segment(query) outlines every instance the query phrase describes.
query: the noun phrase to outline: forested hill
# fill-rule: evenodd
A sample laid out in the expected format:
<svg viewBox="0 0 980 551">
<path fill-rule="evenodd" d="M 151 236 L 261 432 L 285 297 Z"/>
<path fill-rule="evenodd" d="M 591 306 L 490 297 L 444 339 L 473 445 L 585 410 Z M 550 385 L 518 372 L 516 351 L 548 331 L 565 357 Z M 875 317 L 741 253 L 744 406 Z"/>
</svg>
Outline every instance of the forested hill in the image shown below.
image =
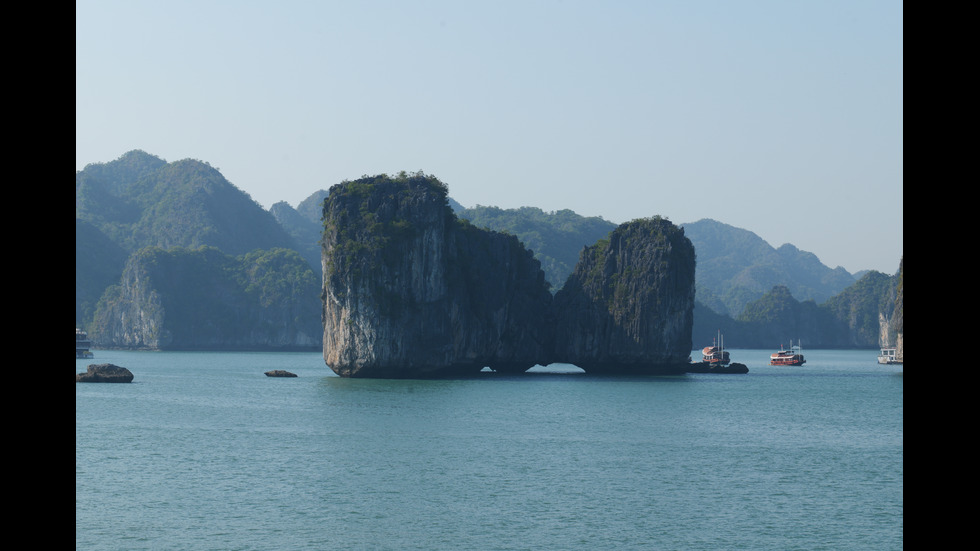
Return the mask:
<svg viewBox="0 0 980 551">
<path fill-rule="evenodd" d="M 322 338 L 320 319 L 319 279 L 296 251 L 285 249 L 257 250 L 235 257 L 224 254 L 216 248 L 204 246 L 193 250 L 179 247 L 166 250 L 157 247 L 145 247 L 129 256 L 121 278 L 104 293 L 89 328 L 94 341 L 102 348 L 208 350 L 309 350 L 319 348 Z"/>
<path fill-rule="evenodd" d="M 283 201 L 277 203 L 272 206 L 270 211 L 276 219 L 283 227 L 296 241 L 298 250 L 303 257 L 307 258 L 318 274 L 321 272 L 321 250 L 323 203 L 328 194 L 327 190 L 322 189 L 315 192 L 298 204 L 295 209 Z"/>
<path fill-rule="evenodd" d="M 568 209 L 547 213 L 537 207 L 523 207 L 515 209 L 503 209 L 496 207 L 478 205 L 472 208 L 457 209 L 457 216 L 469 220 L 473 225 L 516 235 L 534 253 L 554 291 L 560 289 L 574 269 L 583 248 L 594 245 L 598 240 L 606 238 L 617 225 L 600 217 L 583 217 Z"/>
<path fill-rule="evenodd" d="M 220 172 L 205 162 L 188 159 L 169 163 L 137 149 L 125 154 L 117 160 L 102 164 L 91 164 L 76 173 L 76 218 L 91 224 L 124 250 L 131 252 L 147 246 L 196 248 L 207 245 L 217 247 L 226 254 L 237 255 L 256 249 L 297 248 L 293 239 L 277 222 L 274 217 L 246 194 L 227 181 Z"/>
<path fill-rule="evenodd" d="M 734 348 L 766 348 L 789 343 L 788 339 L 803 340 L 805 346 L 816 348 L 871 348 L 901 345 L 903 330 L 902 295 L 902 269 L 900 261 L 899 273 L 891 276 L 875 271 L 867 271 L 858 282 L 819 305 L 812 300 L 798 301 L 786 286 L 776 285 L 756 301 L 750 302 L 736 319 L 718 314 L 701 305 L 695 307 L 695 342 L 710 344 L 716 331 L 724 333 L 726 344 Z"/>
<path fill-rule="evenodd" d="M 298 251 L 297 243 L 269 213 L 207 163 L 188 159 L 169 163 L 142 151 L 130 151 L 113 162 L 91 164 L 76 173 L 76 326 L 87 328 L 99 317 L 98 327 L 109 327 L 121 320 L 111 319 L 114 312 L 134 312 L 133 295 L 120 292 L 126 263 L 148 249 L 158 249 L 155 259 L 180 256 L 179 250 L 197 251 L 209 247 L 229 257 L 213 254 L 203 256 L 212 264 L 201 272 L 225 274 L 221 293 L 260 302 L 266 297 L 281 294 L 276 286 L 297 279 L 291 273 L 305 269 L 314 282 L 318 280 L 319 258 L 304 258 L 298 268 L 291 256 L 288 262 L 270 262 L 271 255 L 254 251 Z M 204 276 L 185 272 L 171 282 L 160 278 L 129 281 L 134 288 L 189 297 Z M 281 346 L 307 346 L 298 329 L 311 323 L 302 317 L 310 314 L 314 326 L 320 317 L 313 308 L 314 313 L 288 319 L 288 326 L 266 341 Z M 188 302 L 160 295 L 169 308 L 156 311 L 164 328 L 188 317 Z M 259 316 L 243 335 L 270 335 L 267 316 Z M 96 331 L 90 335 L 99 346 L 123 345 L 118 341 Z M 263 272 L 262 279 L 248 280 L 225 268 L 225 264 L 238 266 L 243 273 Z M 314 306 L 319 303 L 317 286 L 297 291 L 311 293 L 305 300 Z M 202 324 L 222 324 L 222 320 L 212 315 L 196 321 Z M 242 304 L 235 307 L 255 312 L 262 304 Z M 297 342 L 281 343 L 281 335 L 294 335 Z M 179 340 L 174 346 L 190 346 Z"/>
<path fill-rule="evenodd" d="M 855 283 L 858 279 L 841 267 L 832 269 L 826 266 L 812 253 L 800 250 L 791 244 L 785 244 L 776 249 L 753 232 L 709 219 L 703 219 L 696 222 L 681 224 L 687 236 L 695 246 L 698 261 L 696 281 L 698 301 L 716 312 L 738 317 L 748 303 L 759 299 L 777 285 L 785 286 L 796 299 L 823 302 Z"/>
</svg>

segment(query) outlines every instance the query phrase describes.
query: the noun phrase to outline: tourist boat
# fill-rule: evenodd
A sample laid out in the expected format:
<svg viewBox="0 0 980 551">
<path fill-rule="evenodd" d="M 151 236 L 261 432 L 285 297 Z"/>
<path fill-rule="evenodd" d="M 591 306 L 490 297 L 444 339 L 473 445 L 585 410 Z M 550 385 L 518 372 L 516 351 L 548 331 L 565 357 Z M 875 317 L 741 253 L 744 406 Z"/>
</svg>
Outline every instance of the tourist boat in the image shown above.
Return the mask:
<svg viewBox="0 0 980 551">
<path fill-rule="evenodd" d="M 799 344 L 795 346 L 792 345 L 792 341 L 790 341 L 791 345 L 789 348 L 780 350 L 770 355 L 770 361 L 769 365 L 782 366 L 799 366 L 805 364 L 805 359 L 801 351 L 801 345 Z"/>
<path fill-rule="evenodd" d="M 91 345 L 91 341 L 89 340 L 86 332 L 76 328 L 76 359 L 80 359 L 93 358 L 94 356 L 90 349 Z"/>
<path fill-rule="evenodd" d="M 730 361 L 730 357 L 729 352 L 723 349 L 723 338 L 719 332 L 718 337 L 712 346 L 704 347 L 702 350 L 703 362 L 706 362 L 712 365 L 727 365 Z"/>
<path fill-rule="evenodd" d="M 896 355 L 896 348 L 883 348 L 878 358 L 878 363 L 883 364 L 890 365 L 895 364 L 899 365 L 903 364 L 903 361 L 898 359 Z"/>
</svg>

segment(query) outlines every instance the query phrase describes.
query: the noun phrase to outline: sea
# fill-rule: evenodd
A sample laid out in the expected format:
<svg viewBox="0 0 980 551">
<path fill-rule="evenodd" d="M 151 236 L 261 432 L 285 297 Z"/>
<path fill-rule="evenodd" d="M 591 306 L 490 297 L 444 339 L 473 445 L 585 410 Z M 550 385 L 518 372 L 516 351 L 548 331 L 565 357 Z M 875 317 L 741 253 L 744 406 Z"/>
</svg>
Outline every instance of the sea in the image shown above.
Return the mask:
<svg viewBox="0 0 980 551">
<path fill-rule="evenodd" d="M 879 365 L 871 350 L 805 350 L 806 364 L 798 367 L 767 366 L 770 350 L 729 349 L 733 361 L 748 365 L 748 374 L 690 374 L 678 376 L 593 376 L 569 364 L 540 365 L 521 375 L 477 374 L 471 377 L 436 380 L 368 380 L 339 378 L 326 366 L 320 353 L 94 351 L 94 359 L 76 360 L 76 374 L 97 362 L 127 367 L 135 375 L 132 384 L 76 383 L 76 550 L 770 550 L 901 550 L 903 546 L 903 365 Z M 278 368 L 297 374 L 295 378 L 268 378 L 264 373 Z"/>
</svg>

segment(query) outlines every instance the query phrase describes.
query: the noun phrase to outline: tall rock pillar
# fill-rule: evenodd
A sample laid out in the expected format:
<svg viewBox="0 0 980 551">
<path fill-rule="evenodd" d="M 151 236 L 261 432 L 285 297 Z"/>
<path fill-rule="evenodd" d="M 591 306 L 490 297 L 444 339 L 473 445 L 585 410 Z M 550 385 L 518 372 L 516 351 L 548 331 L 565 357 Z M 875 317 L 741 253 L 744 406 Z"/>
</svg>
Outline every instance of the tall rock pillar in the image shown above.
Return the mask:
<svg viewBox="0 0 980 551">
<path fill-rule="evenodd" d="M 571 363 L 591 373 L 660 374 L 683 373 L 687 369 L 692 348 L 695 254 L 693 246 L 681 229 L 661 217 L 637 220 L 621 225 L 611 233 L 609 238 L 583 250 L 574 272 L 555 297 L 553 305 L 556 322 L 555 361 Z"/>
</svg>

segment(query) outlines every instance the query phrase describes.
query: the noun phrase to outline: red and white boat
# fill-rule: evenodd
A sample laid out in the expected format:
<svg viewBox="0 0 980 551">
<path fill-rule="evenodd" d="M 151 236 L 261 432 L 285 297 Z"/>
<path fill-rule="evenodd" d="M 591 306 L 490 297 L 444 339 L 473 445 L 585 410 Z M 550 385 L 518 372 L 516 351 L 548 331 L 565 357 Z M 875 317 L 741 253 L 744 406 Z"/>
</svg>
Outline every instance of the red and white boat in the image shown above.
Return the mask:
<svg viewBox="0 0 980 551">
<path fill-rule="evenodd" d="M 723 349 L 723 338 L 720 333 L 712 346 L 704 347 L 702 350 L 703 361 L 713 365 L 725 365 L 729 364 L 730 360 L 729 352 Z"/>
<path fill-rule="evenodd" d="M 792 341 L 790 341 L 791 345 L 788 349 L 782 349 L 770 355 L 770 361 L 769 365 L 782 366 L 800 366 L 805 363 L 805 359 L 801 351 L 801 345 L 799 344 L 795 346 L 792 345 Z"/>
</svg>

